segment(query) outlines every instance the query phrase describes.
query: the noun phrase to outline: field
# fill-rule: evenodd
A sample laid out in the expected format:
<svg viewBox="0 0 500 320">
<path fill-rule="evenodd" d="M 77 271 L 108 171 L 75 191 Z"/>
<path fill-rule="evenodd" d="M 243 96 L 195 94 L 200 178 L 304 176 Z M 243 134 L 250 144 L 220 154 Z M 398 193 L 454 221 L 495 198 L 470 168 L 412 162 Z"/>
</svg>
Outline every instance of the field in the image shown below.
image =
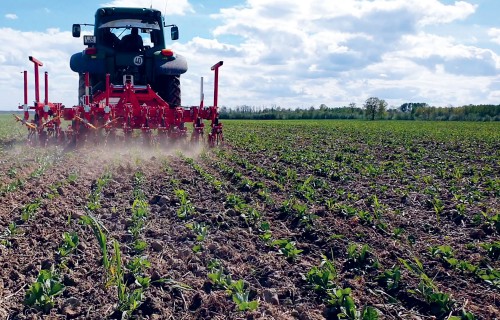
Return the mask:
<svg viewBox="0 0 500 320">
<path fill-rule="evenodd" d="M 100 319 L 104 318 L 171 319 L 461 319 L 500 319 L 500 123 L 325 121 L 225 121 L 226 146 L 210 150 L 200 148 L 142 149 L 137 146 L 85 147 L 68 153 L 57 147 L 42 149 L 25 146 L 19 133 L 10 134 L 9 126 L 21 127 L 9 118 L 0 118 L 0 306 L 0 319 Z"/>
</svg>

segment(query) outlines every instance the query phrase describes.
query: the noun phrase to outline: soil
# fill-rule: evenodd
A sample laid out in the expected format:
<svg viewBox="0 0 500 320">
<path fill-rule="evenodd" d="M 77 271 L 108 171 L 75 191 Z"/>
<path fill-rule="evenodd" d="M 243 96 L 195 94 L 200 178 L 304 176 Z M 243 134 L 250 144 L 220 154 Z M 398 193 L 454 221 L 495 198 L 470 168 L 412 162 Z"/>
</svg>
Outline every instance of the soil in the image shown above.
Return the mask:
<svg viewBox="0 0 500 320">
<path fill-rule="evenodd" d="M 485 251 L 477 244 L 498 240 L 498 233 L 487 226 L 453 218 L 453 208 L 445 208 L 442 218 L 438 218 L 422 193 L 423 184 L 406 194 L 399 193 L 401 184 L 408 183 L 380 176 L 377 184 L 389 186 L 379 200 L 383 204 L 384 228 L 377 227 L 345 213 L 346 207 L 329 208 L 319 201 L 296 197 L 317 217 L 310 228 L 282 209 L 283 204 L 295 191 L 295 183 L 283 182 L 258 168 L 278 173 L 294 167 L 302 183 L 310 174 L 329 185 L 315 188 L 317 199 L 332 197 L 336 189 L 341 188 L 347 193 L 336 196 L 335 203 L 355 205 L 360 209 L 373 213 L 373 203 L 368 200 L 373 191 L 371 177 L 360 173 L 347 180 L 315 173 L 306 165 L 298 166 L 283 159 L 272 159 L 228 143 L 222 151 L 145 149 L 137 148 L 84 147 L 70 152 L 54 147 L 42 149 L 15 144 L 0 150 L 0 230 L 6 230 L 13 221 L 17 227 L 14 233 L 3 235 L 4 244 L 0 246 L 0 319 L 118 319 L 124 316 L 118 305 L 118 290 L 103 266 L 103 255 L 91 227 L 82 223 L 81 216 L 92 215 L 101 223 L 106 233 L 109 258 L 113 257 L 113 240 L 118 242 L 124 267 L 136 257 L 145 257 L 151 264 L 144 272 L 153 282 L 143 293 L 142 303 L 132 314 L 133 319 L 336 319 L 334 308 L 328 307 L 324 295 L 315 291 L 306 280 L 306 274 L 326 256 L 337 268 L 336 286 L 350 289 L 359 311 L 364 306 L 372 306 L 378 310 L 381 319 L 435 319 L 430 306 L 420 295 L 408 293 L 418 287 L 420 279 L 401 264 L 401 258 L 413 264 L 415 256 L 422 260 L 424 269 L 440 291 L 451 295 L 455 302 L 450 314 L 458 315 L 462 308 L 474 313 L 478 319 L 498 319 L 500 314 L 500 297 L 498 288 L 472 275 L 449 267 L 438 258 L 429 256 L 429 246 L 452 245 L 456 258 L 499 269 L 499 262 L 485 258 Z M 260 223 L 252 225 L 227 200 L 229 195 L 236 195 L 263 215 L 260 220 L 270 222 L 273 239 L 289 239 L 302 251 L 296 259 L 286 259 L 276 246 L 261 239 Z M 48 310 L 24 303 L 26 293 L 42 269 L 52 270 L 65 289 L 55 297 L 54 306 Z M 260 301 L 255 311 L 239 311 L 230 294 L 209 279 L 210 267 L 215 262 L 234 280 L 243 279 L 250 299 Z M 148 245 L 142 253 L 134 249 L 134 239 L 131 234 L 132 212 L 138 190 L 148 204 L 146 223 L 139 236 Z M 399 265 L 402 275 L 401 285 L 395 290 L 389 290 L 377 279 L 381 272 Z M 370 246 L 369 263 L 360 266 L 350 259 L 345 249 L 352 243 Z M 76 232 L 80 241 L 75 251 L 63 258 L 58 252 L 65 232 Z M 180 200 L 175 190 L 184 190 L 195 210 L 186 219 L 179 218 Z M 200 223 L 208 227 L 208 236 L 199 242 L 188 224 Z M 97 208 L 89 209 L 90 196 L 105 177 L 109 177 L 99 195 Z M 129 291 L 138 288 L 133 274 L 126 269 L 124 280 Z M 498 196 L 493 196 L 483 202 L 498 210 Z M 28 220 L 22 218 L 32 203 L 38 203 Z M 252 182 L 261 182 L 261 186 L 241 184 L 241 177 L 246 177 Z M 392 235 L 395 228 L 405 229 L 400 237 Z M 246 160 L 256 168 L 237 161 L 232 156 Z M 378 155 L 383 159 L 387 152 L 381 149 Z M 201 243 L 199 253 L 192 248 Z M 198 167 L 197 171 L 191 163 L 190 158 Z M 228 172 L 227 167 L 240 174 Z"/>
</svg>

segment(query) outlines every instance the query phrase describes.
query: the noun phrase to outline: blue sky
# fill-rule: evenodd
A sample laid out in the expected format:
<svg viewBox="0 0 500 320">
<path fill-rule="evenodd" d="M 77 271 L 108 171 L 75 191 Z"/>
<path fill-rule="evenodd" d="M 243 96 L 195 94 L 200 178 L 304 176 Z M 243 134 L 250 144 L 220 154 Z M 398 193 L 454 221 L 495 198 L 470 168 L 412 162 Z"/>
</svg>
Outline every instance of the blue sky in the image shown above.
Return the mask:
<svg viewBox="0 0 500 320">
<path fill-rule="evenodd" d="M 50 79 L 50 100 L 70 105 L 76 104 L 77 76 L 69 68 L 69 56 L 84 49 L 81 39 L 72 38 L 70 32 L 72 23 L 92 23 L 95 10 L 102 5 L 154 7 L 163 11 L 167 3 L 166 20 L 179 26 L 181 38 L 170 46 L 177 52 L 186 56 L 190 70 L 182 77 L 183 105 L 197 105 L 199 94 L 199 77 L 206 78 L 206 96 L 211 97 L 211 65 L 220 60 L 225 62 L 221 72 L 219 105 L 234 107 L 238 105 L 296 107 L 318 106 L 323 103 L 331 107 L 347 105 L 352 102 L 361 106 L 367 98 L 374 96 L 384 99 L 393 107 L 406 102 L 425 102 L 437 106 L 500 103 L 500 26 L 497 15 L 500 10 L 500 0 L 353 0 L 331 1 L 248 0 L 197 1 L 191 0 L 92 0 L 81 2 L 56 0 L 36 1 L 19 0 L 15 1 L 0 0 L 0 93 L 3 97 L 0 110 L 14 109 L 23 100 L 21 71 L 28 69 L 32 83 L 32 69 L 27 56 L 33 55 L 46 63 L 42 71 L 48 71 Z"/>
</svg>

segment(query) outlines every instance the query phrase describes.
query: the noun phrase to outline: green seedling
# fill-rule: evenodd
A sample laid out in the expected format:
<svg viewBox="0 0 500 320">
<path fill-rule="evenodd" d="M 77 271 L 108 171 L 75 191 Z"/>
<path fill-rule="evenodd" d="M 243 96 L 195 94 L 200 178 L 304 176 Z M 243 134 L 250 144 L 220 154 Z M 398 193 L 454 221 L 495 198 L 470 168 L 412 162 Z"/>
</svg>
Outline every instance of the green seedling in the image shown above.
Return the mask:
<svg viewBox="0 0 500 320">
<path fill-rule="evenodd" d="M 348 263 L 355 268 L 361 268 L 368 265 L 372 262 L 371 256 L 371 252 L 369 246 L 365 243 L 361 248 L 356 244 L 352 243 L 348 245 L 347 251 L 348 259 Z"/>
<path fill-rule="evenodd" d="M 76 250 L 79 243 L 79 239 L 77 234 L 74 232 L 69 233 L 64 231 L 63 236 L 63 241 L 62 245 L 58 248 L 58 253 L 61 257 L 65 257 Z"/>
<path fill-rule="evenodd" d="M 495 261 L 499 260 L 500 256 L 500 241 L 495 241 L 491 243 L 485 243 L 481 245 L 483 249 L 485 249 L 489 258 Z"/>
<path fill-rule="evenodd" d="M 10 222 L 6 229 L 5 234 L 5 235 L 9 237 L 10 236 L 14 236 L 20 233 L 21 232 L 18 227 L 16 223 L 14 222 Z"/>
<path fill-rule="evenodd" d="M 241 213 L 241 217 L 244 219 L 247 226 L 255 226 L 262 217 L 262 215 L 259 211 L 254 208 L 247 206 L 245 211 Z"/>
<path fill-rule="evenodd" d="M 222 289 L 228 290 L 230 287 L 232 282 L 231 275 L 225 275 L 224 272 L 223 267 L 219 266 L 212 270 L 214 272 L 212 272 L 207 275 L 214 285 Z"/>
<path fill-rule="evenodd" d="M 40 308 L 45 312 L 47 312 L 55 306 L 55 297 L 61 294 L 65 288 L 63 284 L 58 280 L 57 276 L 53 270 L 41 270 L 37 278 L 36 282 L 31 285 L 27 291 L 25 295 L 24 303 L 29 306 L 36 306 Z"/>
<path fill-rule="evenodd" d="M 225 290 L 229 294 L 231 294 L 233 300 L 236 304 L 239 311 L 255 311 L 258 307 L 258 301 L 249 301 L 249 291 L 245 289 L 245 284 L 243 280 L 233 281 L 230 274 L 225 275 L 223 269 L 220 265 L 218 261 L 211 261 L 208 268 L 215 272 L 208 273 L 208 277 L 212 282 L 215 286 Z"/>
<path fill-rule="evenodd" d="M 104 229 L 100 222 L 97 219 L 90 215 L 86 216 L 82 216 L 81 219 L 83 224 L 91 227 L 100 247 L 102 255 L 103 263 L 105 270 L 109 270 L 110 266 L 107 248 L 107 238 L 106 233 L 102 230 Z"/>
<path fill-rule="evenodd" d="M 394 228 L 393 233 L 394 238 L 399 238 L 401 234 L 405 231 L 404 228 Z"/>
<path fill-rule="evenodd" d="M 195 213 L 195 209 L 191 202 L 188 198 L 187 192 L 183 190 L 177 188 L 174 192 L 180 202 L 180 206 L 177 211 L 177 216 L 182 219 L 185 219 L 191 216 Z"/>
<path fill-rule="evenodd" d="M 438 292 L 434 285 L 429 285 L 429 281 L 422 279 L 418 286 L 417 290 L 409 290 L 409 292 L 419 295 L 429 304 L 431 314 L 439 318 L 442 318 L 450 313 L 455 303 L 451 298 L 449 294 Z"/>
<path fill-rule="evenodd" d="M 334 288 L 335 284 L 334 282 L 337 277 L 337 272 L 334 263 L 325 256 L 323 256 L 321 264 L 319 266 L 315 266 L 307 273 L 305 277 L 308 283 L 313 286 L 313 290 L 321 292 L 326 292 Z"/>
<path fill-rule="evenodd" d="M 286 239 L 280 239 L 272 242 L 272 245 L 280 247 L 278 248 L 279 252 L 284 255 L 287 259 L 294 261 L 303 250 L 297 249 L 295 243 Z"/>
<path fill-rule="evenodd" d="M 446 245 L 442 245 L 438 246 L 433 246 L 429 248 L 431 255 L 431 256 L 435 257 L 446 258 L 452 258 L 454 254 L 452 249 L 450 246 Z"/>
<path fill-rule="evenodd" d="M 386 289 L 390 291 L 397 290 L 399 287 L 401 276 L 400 268 L 397 266 L 386 270 L 376 278 Z"/>
<path fill-rule="evenodd" d="M 195 223 L 190 223 L 186 225 L 187 228 L 191 230 L 192 230 L 196 237 L 196 241 L 200 242 L 204 241 L 206 237 L 208 234 L 208 226 L 204 225 L 203 223 L 193 222 Z"/>
<path fill-rule="evenodd" d="M 147 218 L 149 206 L 146 200 L 142 199 L 135 199 L 132 206 L 132 216 L 133 220 L 143 220 Z"/>
<path fill-rule="evenodd" d="M 500 270 L 494 269 L 490 267 L 487 268 L 489 269 L 482 269 L 477 271 L 477 276 L 483 280 L 487 283 L 495 287 L 500 288 Z"/>
<path fill-rule="evenodd" d="M 40 198 L 36 198 L 35 200 L 28 204 L 27 204 L 22 208 L 21 213 L 21 219 L 25 222 L 27 221 L 34 216 L 40 207 L 41 205 L 41 200 Z"/>
<path fill-rule="evenodd" d="M 343 288 L 335 288 L 331 292 L 327 292 L 329 297 L 327 301 L 327 305 L 335 310 L 338 319 L 363 320 L 378 320 L 378 312 L 372 307 L 366 307 L 361 311 L 358 310 L 353 299 L 350 294 L 352 293 L 350 288 L 341 289 Z"/>
<path fill-rule="evenodd" d="M 443 203 L 439 198 L 435 197 L 434 197 L 432 201 L 432 203 L 436 216 L 436 218 L 439 225 L 440 222 L 440 218 L 443 212 L 445 207 Z"/>
<path fill-rule="evenodd" d="M 130 291 L 124 281 L 124 271 L 122 267 L 121 254 L 118 242 L 116 240 L 113 242 L 114 254 L 111 266 L 110 265 L 111 282 L 117 286 L 118 306 L 118 310 L 122 312 L 122 318 L 127 318 L 131 316 L 133 312 L 139 308 L 145 299 L 144 290 L 151 284 L 151 279 L 147 277 L 136 276 L 136 281 L 140 288 Z M 142 264 L 143 262 L 138 263 Z"/>
<path fill-rule="evenodd" d="M 264 242 L 267 244 L 272 240 L 272 233 L 270 229 L 270 225 L 269 222 L 265 221 L 261 223 L 259 230 L 262 234 L 259 235 L 259 238 Z"/>
<path fill-rule="evenodd" d="M 258 308 L 259 304 L 258 300 L 249 301 L 249 291 L 246 291 L 242 292 L 237 292 L 233 293 L 232 298 L 234 302 L 235 302 L 237 306 L 239 311 L 254 311 Z"/>
<path fill-rule="evenodd" d="M 132 247 L 136 253 L 141 253 L 145 251 L 148 245 L 146 241 L 140 239 L 136 239 L 133 243 Z"/>
<path fill-rule="evenodd" d="M 151 263 L 149 261 L 146 257 L 141 257 L 137 256 L 132 259 L 126 266 L 127 269 L 135 275 L 139 275 L 144 273 L 144 271 L 151 267 Z"/>
</svg>

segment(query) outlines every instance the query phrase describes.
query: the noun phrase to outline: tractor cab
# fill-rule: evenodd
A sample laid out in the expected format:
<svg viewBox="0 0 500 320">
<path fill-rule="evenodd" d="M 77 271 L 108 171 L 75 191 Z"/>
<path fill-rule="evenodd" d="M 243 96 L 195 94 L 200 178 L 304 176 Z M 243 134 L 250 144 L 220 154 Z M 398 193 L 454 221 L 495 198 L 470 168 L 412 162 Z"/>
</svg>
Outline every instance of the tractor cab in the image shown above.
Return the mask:
<svg viewBox="0 0 500 320">
<path fill-rule="evenodd" d="M 180 75 L 187 71 L 187 63 L 184 57 L 166 48 L 164 29 L 169 27 L 171 40 L 177 40 L 179 36 L 178 26 L 172 25 L 166 25 L 159 10 L 143 8 L 101 8 L 96 11 L 93 34 L 83 34 L 83 41 L 87 48 L 80 53 L 75 54 L 71 57 L 70 66 L 72 70 L 79 73 L 80 77 L 79 94 L 78 98 L 80 103 L 83 96 L 83 74 L 90 73 L 90 85 L 92 93 L 104 91 L 106 74 L 110 74 L 110 82 L 119 86 L 126 81 L 133 81 L 133 84 L 143 86 L 150 85 L 156 91 L 171 105 L 180 105 L 180 88 L 178 84 Z M 73 24 L 73 37 L 80 37 L 82 33 L 80 24 Z"/>
</svg>

